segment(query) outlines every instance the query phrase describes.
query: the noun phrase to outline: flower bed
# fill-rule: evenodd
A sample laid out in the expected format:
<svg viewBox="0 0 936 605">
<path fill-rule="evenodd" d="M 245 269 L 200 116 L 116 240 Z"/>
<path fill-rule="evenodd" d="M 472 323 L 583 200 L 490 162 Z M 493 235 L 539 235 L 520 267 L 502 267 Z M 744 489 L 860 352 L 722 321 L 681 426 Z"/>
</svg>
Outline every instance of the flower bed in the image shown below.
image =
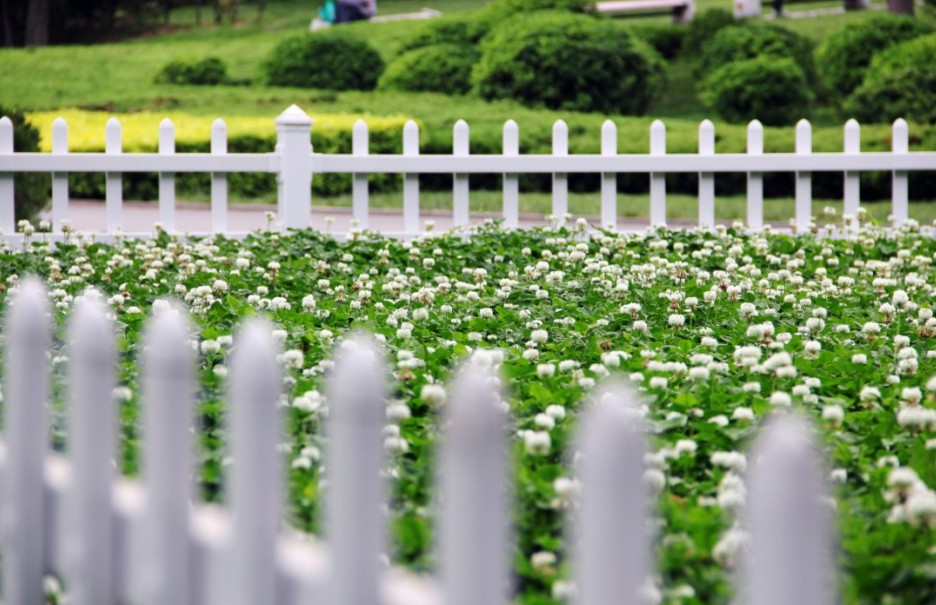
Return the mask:
<svg viewBox="0 0 936 605">
<path fill-rule="evenodd" d="M 565 455 L 580 401 L 606 374 L 618 372 L 638 383 L 645 394 L 655 453 L 647 457 L 646 485 L 658 495 L 660 573 L 647 594 L 674 603 L 729 603 L 731 568 L 743 554 L 744 532 L 734 523 L 746 500 L 739 478 L 752 461 L 740 453 L 769 413 L 798 407 L 814 418 L 828 461 L 842 540 L 846 603 L 923 603 L 936 601 L 936 381 L 934 240 L 910 228 L 890 236 L 869 227 L 853 240 L 747 234 L 734 230 L 584 237 L 578 230 L 506 232 L 487 227 L 467 238 L 431 234 L 409 243 L 365 233 L 344 244 L 318 232 L 261 233 L 240 242 L 219 237 L 184 244 L 163 233 L 150 240 L 95 245 L 73 233 L 70 242 L 50 251 L 34 233 L 27 247 L 4 250 L 0 264 L 1 307 L 20 277 L 35 272 L 47 279 L 60 327 L 84 288 L 95 286 L 114 308 L 120 335 L 121 465 L 126 473 L 137 473 L 137 356 L 144 317 L 156 299 L 171 295 L 186 301 L 197 326 L 201 368 L 200 492 L 209 500 L 222 497 L 225 360 L 234 327 L 247 315 L 266 312 L 278 325 L 286 374 L 290 520 L 298 528 L 316 531 L 322 481 L 320 424 L 329 407 L 320 391 L 333 346 L 351 329 L 368 328 L 382 341 L 395 373 L 384 434 L 394 486 L 392 558 L 417 569 L 431 568 L 432 453 L 447 380 L 457 362 L 473 349 L 488 348 L 501 365 L 515 431 L 518 592 L 523 603 L 549 603 L 569 593 L 562 541 L 562 514 L 575 503 L 578 485 Z M 55 416 L 54 442 L 61 448 L 65 431 L 61 412 Z M 52 359 L 63 371 L 67 358 Z"/>
</svg>

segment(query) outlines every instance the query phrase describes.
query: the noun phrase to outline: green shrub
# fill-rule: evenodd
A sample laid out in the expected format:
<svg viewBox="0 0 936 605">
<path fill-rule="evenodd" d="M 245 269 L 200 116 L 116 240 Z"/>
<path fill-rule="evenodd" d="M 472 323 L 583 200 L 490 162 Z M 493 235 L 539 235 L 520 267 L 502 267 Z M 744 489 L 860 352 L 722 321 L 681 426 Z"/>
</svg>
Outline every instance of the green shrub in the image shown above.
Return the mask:
<svg viewBox="0 0 936 605">
<path fill-rule="evenodd" d="M 48 201 L 50 193 L 50 179 L 48 174 L 36 173 L 15 173 L 14 178 L 14 211 L 16 220 L 32 220 L 38 217 L 40 211 L 44 209 Z M 39 152 L 39 130 L 27 120 L 23 112 L 17 109 L 0 105 L 0 117 L 7 117 L 12 121 L 14 130 L 13 137 L 14 152 Z"/>
<path fill-rule="evenodd" d="M 756 118 L 766 125 L 789 125 L 804 116 L 813 97 L 803 71 L 791 58 L 762 57 L 732 62 L 717 69 L 704 80 L 701 98 L 705 105 L 715 110 L 724 119 L 730 122 L 746 122 Z"/>
<path fill-rule="evenodd" d="M 154 78 L 154 82 L 160 84 L 199 85 L 216 85 L 225 83 L 227 79 L 227 69 L 225 64 L 221 59 L 214 57 L 210 57 L 200 60 L 190 60 L 178 59 L 170 62 L 163 66 Z"/>
<path fill-rule="evenodd" d="M 274 48 L 264 65 L 267 80 L 270 85 L 337 90 L 373 90 L 385 66 L 377 50 L 368 42 L 345 32 L 328 31 L 311 34 L 306 34 L 284 40 Z"/>
<path fill-rule="evenodd" d="M 678 56 L 683 47 L 687 32 L 685 26 L 672 24 L 659 24 L 655 25 L 641 25 L 633 27 L 629 30 L 639 38 L 643 40 L 656 50 L 664 59 L 671 60 Z"/>
<path fill-rule="evenodd" d="M 435 19 L 428 21 L 425 26 L 403 42 L 400 48 L 401 53 L 415 49 L 444 44 L 451 45 L 476 45 L 490 30 L 490 21 L 480 18 L 475 13 L 468 15 L 460 15 Z"/>
<path fill-rule="evenodd" d="M 901 42 L 925 35 L 932 32 L 932 28 L 921 21 L 909 16 L 881 15 L 874 18 L 852 23 L 843 28 L 832 33 L 819 48 L 816 56 L 819 73 L 834 96 L 838 98 L 845 98 L 861 84 L 867 69 L 875 55 L 883 50 Z"/>
<path fill-rule="evenodd" d="M 700 75 L 705 76 L 732 62 L 760 57 L 791 58 L 797 63 L 811 84 L 816 84 L 815 69 L 812 44 L 805 38 L 783 27 L 767 23 L 752 21 L 746 21 L 741 23 L 720 29 L 709 41 L 703 44 L 698 67 Z"/>
<path fill-rule="evenodd" d="M 936 102 L 933 95 L 936 90 L 936 33 L 904 42 L 886 50 L 874 58 L 863 82 L 846 101 L 845 109 L 860 120 L 870 122 L 890 122 L 900 117 L 910 120 L 925 123 L 936 123 Z"/>
<path fill-rule="evenodd" d="M 647 44 L 609 21 L 582 15 L 552 12 L 541 12 L 522 19 L 516 19 L 497 28 L 482 42 L 482 56 L 473 73 L 474 88 L 485 99 L 513 99 L 530 106 L 544 106 L 551 109 L 602 112 L 612 114 L 642 114 L 663 85 L 663 61 Z"/>
<path fill-rule="evenodd" d="M 386 90 L 421 91 L 437 92 L 454 95 L 466 94 L 470 89 L 470 80 L 472 69 L 479 56 L 478 50 L 474 46 L 447 44 L 442 44 L 417 49 L 404 53 L 390 63 L 379 81 L 378 88 Z"/>
<path fill-rule="evenodd" d="M 480 18 L 492 21 L 543 10 L 581 13 L 590 10 L 593 3 L 589 0 L 494 0 L 486 5 L 478 14 Z"/>
<path fill-rule="evenodd" d="M 735 18 L 731 12 L 723 9 L 711 9 L 698 12 L 689 24 L 685 28 L 685 37 L 682 47 L 683 52 L 689 56 L 696 57 L 701 51 L 704 44 L 712 38 L 718 31 L 735 23 Z"/>
</svg>

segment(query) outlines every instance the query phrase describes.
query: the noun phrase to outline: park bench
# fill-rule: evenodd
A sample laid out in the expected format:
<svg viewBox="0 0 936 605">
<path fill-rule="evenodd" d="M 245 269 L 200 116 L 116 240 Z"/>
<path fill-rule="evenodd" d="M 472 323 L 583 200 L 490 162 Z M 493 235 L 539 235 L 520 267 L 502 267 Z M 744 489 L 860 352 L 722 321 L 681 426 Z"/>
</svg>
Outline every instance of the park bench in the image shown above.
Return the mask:
<svg viewBox="0 0 936 605">
<path fill-rule="evenodd" d="M 688 23 L 693 18 L 695 11 L 695 5 L 694 0 L 610 0 L 612 1 L 598 2 L 595 6 L 595 12 L 604 14 L 619 15 L 626 15 L 630 13 L 637 13 L 641 15 L 648 15 L 664 13 L 672 13 L 674 23 Z"/>
</svg>

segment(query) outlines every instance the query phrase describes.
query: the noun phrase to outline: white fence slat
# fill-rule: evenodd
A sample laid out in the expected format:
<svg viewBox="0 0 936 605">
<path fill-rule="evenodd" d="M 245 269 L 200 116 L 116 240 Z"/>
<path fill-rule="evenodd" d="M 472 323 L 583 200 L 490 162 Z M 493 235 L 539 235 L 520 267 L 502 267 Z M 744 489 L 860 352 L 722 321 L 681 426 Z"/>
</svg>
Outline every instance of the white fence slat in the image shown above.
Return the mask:
<svg viewBox="0 0 936 605">
<path fill-rule="evenodd" d="M 649 497 L 643 480 L 644 458 L 647 448 L 638 426 L 637 395 L 630 386 L 616 381 L 608 381 L 594 396 L 583 418 L 577 445 L 582 457 L 579 467 L 582 491 L 571 529 L 575 553 L 574 566 L 580 605 L 605 605 L 609 603 L 624 605 L 637 605 L 644 602 L 640 591 L 653 568 L 650 562 L 651 540 L 647 525 L 649 518 Z"/>
<path fill-rule="evenodd" d="M 13 234 L 16 229 L 15 223 L 14 180 L 13 174 L 0 172 L 0 230 L 5 234 Z M 11 120 L 5 116 L 0 116 L 0 153 L 14 153 L 13 132 L 14 126 Z"/>
<path fill-rule="evenodd" d="M 617 225 L 617 173 L 602 173 L 601 178 L 601 226 L 606 229 L 615 229 Z M 618 152 L 617 131 L 615 123 L 610 120 L 605 120 L 601 128 L 601 156 L 616 156 Z"/>
<path fill-rule="evenodd" d="M 362 229 L 368 229 L 369 203 L 369 192 L 368 175 L 364 173 L 354 173 L 352 179 L 352 195 L 353 217 L 358 222 L 358 226 Z M 365 121 L 360 119 L 355 122 L 352 132 L 352 154 L 359 157 L 365 157 L 369 155 L 369 131 Z"/>
<path fill-rule="evenodd" d="M 798 171 L 795 177 L 795 226 L 798 232 L 802 233 L 807 230 L 812 217 L 812 176 L 810 171 Z M 812 128 L 809 121 L 802 119 L 796 124 L 795 139 L 795 153 L 800 156 L 812 154 Z"/>
<path fill-rule="evenodd" d="M 501 408 L 501 398 L 494 381 L 495 373 L 476 360 L 470 359 L 462 366 L 452 390 L 450 407 L 447 411 L 448 426 L 441 444 L 442 451 L 436 471 L 441 499 L 441 527 L 440 538 L 441 571 L 445 605 L 508 604 L 508 572 L 511 562 L 508 535 L 509 513 L 507 486 L 510 482 L 505 413 Z"/>
<path fill-rule="evenodd" d="M 50 372 L 48 354 L 50 342 L 49 307 L 45 289 L 38 281 L 28 279 L 23 281 L 8 310 L 5 323 L 5 429 L 7 464 L 2 495 L 4 603 L 8 605 L 44 605 L 43 587 L 45 528 L 44 477 L 48 438 L 47 407 L 49 403 L 49 388 Z"/>
<path fill-rule="evenodd" d="M 164 229 L 172 233 L 175 229 L 175 173 L 160 173 L 158 178 L 159 186 L 159 211 L 160 221 Z M 173 123 L 169 118 L 164 118 L 159 125 L 159 155 L 173 155 L 175 151 L 175 131 Z"/>
<path fill-rule="evenodd" d="M 699 227 L 713 228 L 715 220 L 715 182 L 713 173 L 699 173 Z M 709 156 L 715 154 L 715 132 L 713 123 L 709 120 L 704 120 L 699 126 L 699 154 Z"/>
<path fill-rule="evenodd" d="M 227 229 L 228 181 L 226 173 L 215 172 L 211 174 L 211 216 L 212 232 L 217 233 L 224 233 Z M 211 136 L 211 151 L 212 155 L 227 156 L 227 128 L 225 122 L 219 118 L 212 123 Z"/>
<path fill-rule="evenodd" d="M 892 205 L 893 223 L 896 228 L 904 225 L 909 217 L 908 207 L 909 201 L 909 186 L 908 175 L 906 171 L 894 171 L 892 179 Z M 907 122 L 900 117 L 893 123 L 892 138 L 892 151 L 896 154 L 909 154 L 909 130 Z"/>
<path fill-rule="evenodd" d="M 188 582 L 188 551 L 189 501 L 192 494 L 193 456 L 192 431 L 194 416 L 194 356 L 190 343 L 191 333 L 184 311 L 172 306 L 155 314 L 149 323 L 145 339 L 146 346 L 143 364 L 144 425 L 143 471 L 147 492 L 146 533 L 147 564 L 141 601 L 144 605 L 187 604 Z"/>
<path fill-rule="evenodd" d="M 275 602 L 276 558 L 276 541 L 280 520 L 282 481 L 282 456 L 277 450 L 282 431 L 279 402 L 282 382 L 276 358 L 276 347 L 272 335 L 272 326 L 261 320 L 254 320 L 246 323 L 241 329 L 235 344 L 231 366 L 231 385 L 229 398 L 232 407 L 230 435 L 233 460 L 229 489 L 233 523 L 233 556 L 229 579 L 233 591 L 229 602 L 235 605 L 250 605 Z"/>
<path fill-rule="evenodd" d="M 746 592 L 747 602 L 759 605 L 831 605 L 835 603 L 836 577 L 833 522 L 834 514 L 825 500 L 829 494 L 824 479 L 823 466 L 805 421 L 793 416 L 777 418 L 765 427 L 758 439 L 750 459 L 755 462 L 748 478 L 748 517 L 750 536 L 741 589 Z"/>
<path fill-rule="evenodd" d="M 666 178 L 665 173 L 650 173 L 650 226 L 654 227 L 666 224 Z M 655 119 L 650 128 L 650 156 L 661 156 L 666 155 L 666 128 L 663 122 Z"/>
<path fill-rule="evenodd" d="M 403 209 L 404 231 L 408 234 L 415 234 L 420 231 L 419 188 L 419 174 L 403 174 Z M 408 120 L 404 126 L 403 133 L 403 155 L 410 157 L 419 156 L 419 126 L 412 120 Z"/>
<path fill-rule="evenodd" d="M 140 568 L 147 555 L 146 542 L 148 529 L 145 525 L 146 503 L 146 492 L 142 484 L 122 478 L 116 482 L 112 498 L 113 512 L 111 569 L 114 589 L 118 602 L 127 603 L 138 601 L 145 588 L 145 569 Z"/>
<path fill-rule="evenodd" d="M 504 173 L 503 178 L 503 204 L 504 226 L 510 229 L 518 228 L 519 224 L 519 176 L 515 173 Z M 503 128 L 503 156 L 515 157 L 519 155 L 519 129 L 517 123 L 511 119 L 506 121 Z"/>
<path fill-rule="evenodd" d="M 232 543 L 231 516 L 219 506 L 203 504 L 193 509 L 190 523 L 189 582 L 188 601 L 190 605 L 223 605 L 230 604 L 236 596 L 230 594 L 240 580 L 238 576 L 231 576 L 231 552 Z"/>
<path fill-rule="evenodd" d="M 383 510 L 386 500 L 385 480 L 380 476 L 384 466 L 384 452 L 381 433 L 385 418 L 386 392 L 383 361 L 374 343 L 368 338 L 358 335 L 343 342 L 335 362 L 335 368 L 328 382 L 329 421 L 328 426 L 329 449 L 326 459 L 329 481 L 326 497 L 326 532 L 331 556 L 330 603 L 346 605 L 376 605 L 378 601 L 378 580 L 381 573 L 380 555 L 385 552 L 386 519 Z"/>
<path fill-rule="evenodd" d="M 59 231 L 64 221 L 69 218 L 68 208 L 69 204 L 69 190 L 68 173 L 54 172 L 52 176 L 52 224 L 54 231 Z M 60 117 L 53 122 L 52 129 L 52 153 L 59 155 L 68 153 L 68 126 L 64 119 Z"/>
<path fill-rule="evenodd" d="M 277 145 L 280 156 L 280 187 L 282 191 L 282 207 L 278 218 L 283 229 L 301 229 L 310 227 L 312 217 L 311 208 L 312 160 L 311 130 L 313 121 L 301 108 L 293 104 L 282 113 L 275 121 L 277 128 Z"/>
<path fill-rule="evenodd" d="M 860 201 L 860 173 L 853 171 L 846 171 L 844 178 L 844 205 L 843 214 L 857 217 Z M 856 154 L 860 153 L 860 126 L 856 120 L 851 119 L 845 124 L 844 131 L 844 152 Z"/>
<path fill-rule="evenodd" d="M 554 173 L 552 179 L 552 213 L 559 225 L 565 224 L 565 218 L 568 213 L 568 175 L 564 173 Z M 563 157 L 568 156 L 568 126 L 564 120 L 558 119 L 554 124 L 552 132 L 552 156 Z"/>
<path fill-rule="evenodd" d="M 749 229 L 760 232 L 763 228 L 763 173 L 749 172 L 747 176 L 747 221 Z M 762 155 L 764 146 L 764 129 L 760 121 L 754 119 L 748 124 L 747 135 L 747 154 L 752 155 Z"/>
<path fill-rule="evenodd" d="M 467 174 L 456 173 L 453 177 L 453 225 L 457 227 L 467 225 L 469 221 L 469 178 Z M 468 124 L 463 120 L 457 120 L 453 130 L 453 155 L 457 157 L 467 157 L 470 152 L 470 136 Z"/>
<path fill-rule="evenodd" d="M 107 172 L 105 178 L 106 182 L 105 189 L 107 221 L 107 232 L 112 234 L 122 228 L 122 212 L 123 198 L 121 173 Z M 109 155 L 117 155 L 122 154 L 122 136 L 121 125 L 117 117 L 112 117 L 106 122 L 105 133 L 105 153 Z"/>
<path fill-rule="evenodd" d="M 72 314 L 69 329 L 69 433 L 67 446 L 72 466 L 73 479 L 70 488 L 65 530 L 65 570 L 71 601 L 76 605 L 101 605 L 115 603 L 111 573 L 113 463 L 117 430 L 113 390 L 115 385 L 114 330 L 103 303 L 86 296 Z"/>
</svg>

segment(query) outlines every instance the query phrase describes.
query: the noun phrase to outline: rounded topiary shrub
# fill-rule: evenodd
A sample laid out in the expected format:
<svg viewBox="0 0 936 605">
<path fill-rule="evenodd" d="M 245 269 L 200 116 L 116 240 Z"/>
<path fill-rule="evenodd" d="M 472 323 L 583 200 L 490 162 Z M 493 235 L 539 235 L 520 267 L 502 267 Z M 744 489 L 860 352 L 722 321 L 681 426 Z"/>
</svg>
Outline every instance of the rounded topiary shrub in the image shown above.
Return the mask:
<svg viewBox="0 0 936 605">
<path fill-rule="evenodd" d="M 470 78 L 473 67 L 480 55 L 474 46 L 447 44 L 441 44 L 417 49 L 404 53 L 390 63 L 379 81 L 379 88 L 384 90 L 427 91 L 456 95 L 466 94 L 470 89 Z"/>
<path fill-rule="evenodd" d="M 792 59 L 765 56 L 730 63 L 721 67 L 709 75 L 703 82 L 701 99 L 704 104 L 714 110 L 726 121 L 742 123 L 756 118 L 766 125 L 786 125 L 794 123 L 805 115 L 813 96 L 803 71 Z"/>
<path fill-rule="evenodd" d="M 526 105 L 568 110 L 639 115 L 645 112 L 649 104 L 662 87 L 664 78 L 662 60 L 647 44 L 609 21 L 569 13 L 541 12 L 498 27 L 482 43 L 482 55 L 472 75 L 475 89 L 484 99 L 514 99 Z"/>
<path fill-rule="evenodd" d="M 50 196 L 50 179 L 48 174 L 38 173 L 15 173 L 14 178 L 14 212 L 16 220 L 32 220 L 38 217 L 40 212 L 46 205 Z M 39 143 L 40 139 L 39 130 L 27 120 L 25 114 L 17 109 L 0 105 L 0 118 L 5 117 L 9 118 L 13 125 L 13 146 L 14 152 L 40 152 Z"/>
<path fill-rule="evenodd" d="M 470 15 L 446 17 L 430 20 L 412 36 L 404 40 L 400 48 L 401 53 L 415 49 L 444 44 L 455 45 L 475 45 L 490 31 L 490 21 L 478 17 L 475 13 Z"/>
<path fill-rule="evenodd" d="M 842 98 L 846 97 L 860 85 L 867 68 L 876 54 L 898 43 L 925 35 L 932 32 L 932 28 L 921 21 L 910 16 L 884 15 L 849 24 L 845 27 L 832 33 L 818 49 L 816 59 L 819 73 L 827 87 L 835 97 Z"/>
<path fill-rule="evenodd" d="M 683 42 L 682 49 L 687 55 L 695 57 L 701 50 L 704 44 L 712 38 L 718 31 L 734 24 L 736 20 L 731 12 L 723 9 L 708 9 L 710 10 L 699 11 L 685 28 L 685 38 Z"/>
<path fill-rule="evenodd" d="M 287 39 L 276 46 L 263 65 L 269 85 L 336 90 L 373 90 L 384 68 L 384 61 L 374 47 L 366 41 L 345 32 L 327 31 Z"/>
<path fill-rule="evenodd" d="M 816 83 L 812 44 L 805 38 L 783 27 L 763 22 L 747 21 L 719 29 L 709 41 L 703 44 L 698 66 L 700 76 L 705 77 L 719 68 L 732 62 L 761 57 L 788 58 L 793 59 L 799 66 L 810 83 Z"/>
<path fill-rule="evenodd" d="M 925 123 L 936 123 L 936 102 L 933 95 L 936 90 L 936 33 L 905 42 L 887 49 L 873 59 L 863 82 L 848 99 L 845 105 L 845 110 L 861 121 L 874 122 L 890 122 L 900 117 L 910 120 Z"/>
<path fill-rule="evenodd" d="M 190 60 L 178 59 L 170 62 L 163 66 L 154 79 L 155 83 L 160 83 L 184 85 L 216 85 L 225 83 L 227 79 L 227 67 L 221 59 L 214 57 L 209 57 L 201 60 Z"/>
</svg>

